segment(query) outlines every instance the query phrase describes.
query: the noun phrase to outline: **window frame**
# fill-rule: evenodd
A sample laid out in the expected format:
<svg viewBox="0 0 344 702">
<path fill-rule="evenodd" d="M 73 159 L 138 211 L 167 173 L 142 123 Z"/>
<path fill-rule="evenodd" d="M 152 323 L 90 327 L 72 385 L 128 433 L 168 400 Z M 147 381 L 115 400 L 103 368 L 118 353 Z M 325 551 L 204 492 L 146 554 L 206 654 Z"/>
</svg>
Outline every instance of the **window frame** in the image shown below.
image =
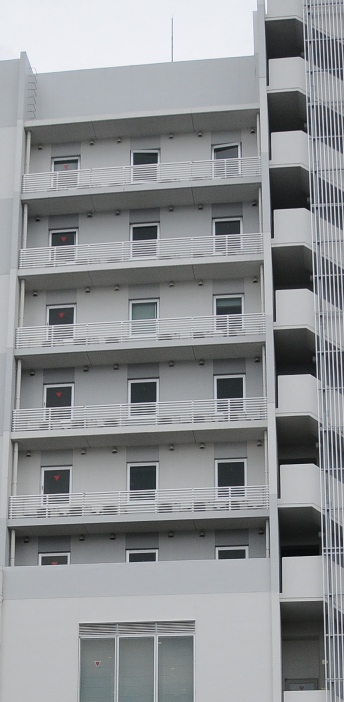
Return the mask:
<svg viewBox="0 0 344 702">
<path fill-rule="evenodd" d="M 66 408 L 75 406 L 74 405 L 74 392 L 75 386 L 74 382 L 70 383 L 48 383 L 43 385 L 43 408 L 48 409 L 55 409 L 47 407 L 46 402 L 46 391 L 49 387 L 50 388 L 71 387 L 71 405 L 64 406 L 66 407 Z"/>
<path fill-rule="evenodd" d="M 159 302 L 160 302 L 159 298 L 149 298 L 145 299 L 130 299 L 129 302 L 129 320 L 132 321 L 140 321 L 142 320 L 133 320 L 132 315 L 132 308 L 133 304 L 143 304 L 152 303 L 156 304 L 156 317 L 152 318 L 147 318 L 147 320 L 143 319 L 142 321 L 153 321 L 157 320 L 159 317 Z"/>
<path fill-rule="evenodd" d="M 238 156 L 233 157 L 231 158 L 236 158 L 240 159 L 242 156 L 242 144 L 239 140 L 238 142 L 234 141 L 236 142 L 227 142 L 223 143 L 215 144 L 212 145 L 212 158 L 214 161 L 229 160 L 227 159 L 216 159 L 215 157 L 215 153 L 216 149 L 219 149 L 232 147 L 237 146 L 238 148 Z"/>
<path fill-rule="evenodd" d="M 50 229 L 49 230 L 49 247 L 54 248 L 52 249 L 59 248 L 64 248 L 64 245 L 60 247 L 54 246 L 52 243 L 52 234 L 62 234 L 68 232 L 74 232 L 75 234 L 75 243 L 71 245 L 72 244 L 66 244 L 65 246 L 76 246 L 78 243 L 78 237 L 79 229 L 76 227 L 64 227 L 66 228 Z"/>
<path fill-rule="evenodd" d="M 215 459 L 215 484 L 216 488 L 220 490 L 224 487 L 231 487 L 229 486 L 219 486 L 218 481 L 218 463 L 236 463 L 240 462 L 244 464 L 244 483 L 241 487 L 247 487 L 247 458 L 239 458 L 223 458 Z"/>
<path fill-rule="evenodd" d="M 225 315 L 217 315 L 216 310 L 216 304 L 217 300 L 226 299 L 232 299 L 237 298 L 241 300 L 241 312 L 238 314 L 244 314 L 244 294 L 240 293 L 236 294 L 229 293 L 231 294 L 218 294 L 220 295 L 215 294 L 213 297 L 213 302 L 214 316 L 227 316 Z"/>
<path fill-rule="evenodd" d="M 245 560 L 249 558 L 249 546 L 247 545 L 232 545 L 230 546 L 216 546 L 215 549 L 215 559 L 217 560 Z M 241 558 L 235 559 L 220 559 L 219 556 L 219 552 L 222 551 L 234 551 L 236 550 L 240 550 L 245 552 L 245 557 L 242 559 Z"/>
<path fill-rule="evenodd" d="M 72 465 L 61 465 L 59 466 L 41 466 L 41 495 L 44 497 L 49 497 L 52 493 L 44 493 L 44 475 L 46 471 L 63 470 L 69 470 L 69 492 L 59 494 L 69 496 L 72 492 Z"/>
<path fill-rule="evenodd" d="M 127 462 L 127 491 L 130 496 L 135 494 L 135 492 L 145 492 L 141 491 L 130 490 L 130 471 L 131 467 L 148 466 L 155 466 L 156 486 L 154 490 L 158 490 L 159 462 L 155 461 L 137 461 L 133 462 Z M 151 492 L 151 489 L 147 489 L 147 492 Z"/>
<path fill-rule="evenodd" d="M 244 374 L 218 374 L 214 375 L 214 399 L 221 402 L 221 400 L 226 399 L 245 399 L 246 397 L 246 375 Z M 218 398 L 217 395 L 217 380 L 220 379 L 228 379 L 231 378 L 242 378 L 243 382 L 243 393 L 242 397 L 234 398 Z"/>
<path fill-rule="evenodd" d="M 55 163 L 59 163 L 58 162 L 62 163 L 70 161 L 77 161 L 78 167 L 74 169 L 71 169 L 71 171 L 78 171 L 80 170 L 80 166 L 81 160 L 80 155 L 73 155 L 69 156 L 61 157 L 55 156 L 57 157 L 52 157 L 51 164 L 52 165 L 51 170 L 54 173 L 64 172 L 62 171 L 55 171 L 54 167 Z"/>
<path fill-rule="evenodd" d="M 215 231 L 217 222 L 228 222 L 239 221 L 240 225 L 240 230 L 239 232 L 235 234 L 229 235 L 227 236 L 238 236 L 238 237 L 243 234 L 243 217 L 241 216 L 235 216 L 231 217 L 214 217 L 212 220 L 212 232 L 214 237 L 218 236 L 222 236 L 221 235 L 217 235 Z"/>
<path fill-rule="evenodd" d="M 151 403 L 146 403 L 149 404 L 157 404 L 159 401 L 159 378 L 141 378 L 137 379 L 128 379 L 128 404 L 132 407 L 136 407 L 134 406 L 142 403 L 132 403 L 131 400 L 131 387 L 133 383 L 141 384 L 144 383 L 151 382 L 155 382 L 156 384 L 156 401 Z"/>
<path fill-rule="evenodd" d="M 131 223 L 129 232 L 130 236 L 130 241 L 135 244 L 140 243 L 141 243 L 141 241 L 151 242 L 151 243 L 159 240 L 160 236 L 160 222 L 142 222 L 138 223 Z M 134 240 L 133 237 L 133 232 L 134 228 L 142 228 L 147 227 L 149 226 L 156 226 L 157 228 L 157 235 L 156 239 L 138 240 Z"/>
<path fill-rule="evenodd" d="M 155 153 L 159 156 L 156 163 L 149 164 L 145 164 L 143 165 L 159 165 L 160 161 L 160 148 L 147 148 L 145 149 L 131 149 L 131 155 L 130 162 L 132 167 L 137 167 L 143 164 L 138 164 L 134 164 L 134 154 L 139 153 Z"/>
<path fill-rule="evenodd" d="M 134 561 L 137 563 L 149 563 L 158 562 L 158 548 L 142 548 L 140 549 L 126 549 L 126 563 L 130 563 L 134 562 L 129 560 L 129 556 L 132 554 L 143 553 L 154 553 L 156 557 L 154 561 Z"/>
<path fill-rule="evenodd" d="M 59 565 L 62 566 L 66 565 L 70 565 L 70 552 L 39 552 L 38 555 L 38 565 L 44 567 L 48 566 L 52 566 L 54 564 L 42 564 L 42 559 L 43 557 L 60 556 L 66 556 L 67 558 L 67 563 L 59 564 L 55 564 L 54 568 L 55 567 Z"/>
<path fill-rule="evenodd" d="M 49 311 L 52 309 L 66 308 L 75 310 L 74 311 L 74 316 L 73 323 L 71 324 L 75 325 L 76 323 L 76 304 L 74 303 L 65 303 L 67 304 L 61 303 L 63 304 L 55 305 L 47 305 L 46 308 L 46 325 L 50 327 L 51 326 L 57 326 L 55 325 L 51 325 L 49 322 Z"/>
</svg>

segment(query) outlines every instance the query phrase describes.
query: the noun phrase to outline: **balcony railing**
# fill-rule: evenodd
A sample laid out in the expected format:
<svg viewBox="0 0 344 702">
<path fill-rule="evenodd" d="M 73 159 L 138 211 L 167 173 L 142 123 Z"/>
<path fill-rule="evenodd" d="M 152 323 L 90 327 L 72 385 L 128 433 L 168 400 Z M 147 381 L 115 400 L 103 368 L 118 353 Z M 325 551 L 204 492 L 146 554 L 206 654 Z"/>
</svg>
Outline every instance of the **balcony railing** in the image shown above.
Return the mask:
<svg viewBox="0 0 344 702">
<path fill-rule="evenodd" d="M 218 399 L 168 402 L 121 404 L 112 405 L 78 406 L 59 408 L 37 408 L 13 410 L 12 432 L 43 432 L 66 430 L 81 431 L 99 429 L 109 429 L 126 427 L 155 426 L 168 428 L 169 425 L 196 425 L 200 427 L 205 424 L 249 422 L 254 421 L 265 421 L 267 417 L 267 403 L 266 398 L 237 398 L 233 399 Z"/>
<path fill-rule="evenodd" d="M 89 517 L 100 515 L 170 514 L 176 512 L 196 513 L 216 510 L 223 511 L 268 509 L 268 486 L 246 486 L 178 489 L 137 491 L 133 492 L 110 492 L 40 495 L 23 495 L 9 498 L 9 519 L 16 519 L 35 518 L 42 519 L 58 517 Z"/>
<path fill-rule="evenodd" d="M 128 262 L 139 264 L 148 260 L 161 260 L 190 258 L 198 260 L 204 257 L 222 257 L 259 255 L 263 254 L 263 235 L 259 233 L 246 233 L 248 234 L 223 235 L 204 237 L 189 237 L 129 242 L 130 241 L 103 243 L 95 243 L 83 245 L 32 248 L 22 249 L 19 254 L 19 269 L 30 268 L 76 266 L 104 265 Z"/>
<path fill-rule="evenodd" d="M 107 345 L 145 341 L 149 342 L 166 341 L 176 342 L 209 338 L 217 339 L 253 335 L 262 335 L 265 330 L 265 316 L 261 314 L 247 314 L 243 315 L 226 315 L 203 317 L 192 317 L 168 319 L 157 319 L 107 322 L 101 323 L 29 327 L 24 327 L 16 329 L 16 348 L 21 349 L 37 347 L 52 348 L 63 346 L 67 346 L 94 345 Z"/>
<path fill-rule="evenodd" d="M 138 166 L 123 166 L 65 171 L 25 174 L 23 178 L 22 190 L 24 194 L 42 192 L 49 193 L 58 191 L 99 188 L 108 188 L 126 186 L 134 187 L 138 185 L 160 183 L 170 183 L 217 179 L 260 178 L 261 172 L 261 166 L 260 159 L 256 157 L 247 157 L 247 158 L 212 160 L 203 161 L 171 163 L 150 164 Z"/>
</svg>

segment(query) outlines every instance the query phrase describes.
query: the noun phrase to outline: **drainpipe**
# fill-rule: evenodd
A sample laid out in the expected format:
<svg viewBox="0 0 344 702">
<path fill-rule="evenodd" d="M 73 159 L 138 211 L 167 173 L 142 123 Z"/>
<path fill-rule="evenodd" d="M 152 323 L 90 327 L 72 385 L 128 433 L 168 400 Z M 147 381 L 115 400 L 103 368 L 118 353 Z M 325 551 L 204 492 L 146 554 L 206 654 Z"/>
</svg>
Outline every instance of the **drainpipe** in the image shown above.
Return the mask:
<svg viewBox="0 0 344 702">
<path fill-rule="evenodd" d="M 26 136 L 25 151 L 24 170 L 24 174 L 30 173 L 29 172 L 30 161 L 31 145 L 31 131 L 27 131 Z"/>
<path fill-rule="evenodd" d="M 18 326 L 21 327 L 23 326 L 24 313 L 25 291 L 25 280 L 21 280 L 20 283 L 19 305 L 18 320 Z"/>
<path fill-rule="evenodd" d="M 16 373 L 15 394 L 15 408 L 16 410 L 20 408 L 20 404 L 21 384 L 21 379 L 22 363 L 21 359 L 18 359 L 17 364 Z"/>
<path fill-rule="evenodd" d="M 22 249 L 26 249 L 27 247 L 27 241 L 28 221 L 28 205 L 26 202 L 23 206 L 23 213 L 22 234 Z"/>
</svg>

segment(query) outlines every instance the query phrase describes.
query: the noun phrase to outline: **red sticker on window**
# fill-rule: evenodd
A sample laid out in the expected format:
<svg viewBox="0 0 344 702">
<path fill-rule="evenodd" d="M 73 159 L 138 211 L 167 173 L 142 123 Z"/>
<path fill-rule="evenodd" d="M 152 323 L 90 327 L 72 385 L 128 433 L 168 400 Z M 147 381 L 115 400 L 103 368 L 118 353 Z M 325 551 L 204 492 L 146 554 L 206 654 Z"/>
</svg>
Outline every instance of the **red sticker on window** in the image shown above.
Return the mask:
<svg viewBox="0 0 344 702">
<path fill-rule="evenodd" d="M 58 481 L 59 480 L 61 476 L 59 475 L 54 475 L 55 482 L 56 481 Z"/>
<path fill-rule="evenodd" d="M 98 667 L 100 666 L 101 662 L 102 661 L 94 661 L 95 666 Z"/>
<path fill-rule="evenodd" d="M 58 391 L 57 393 L 56 391 L 56 395 L 59 399 L 62 395 L 62 391 Z"/>
<path fill-rule="evenodd" d="M 59 313 L 58 314 L 59 318 L 61 318 L 62 319 L 65 315 L 65 313 L 61 312 Z"/>
<path fill-rule="evenodd" d="M 62 242 L 66 241 L 67 236 L 66 238 L 66 236 L 61 236 L 61 241 L 64 241 Z"/>
<path fill-rule="evenodd" d="M 53 561 L 52 560 L 51 565 L 58 565 L 57 561 Z"/>
<path fill-rule="evenodd" d="M 66 171 L 67 170 L 69 165 L 70 164 L 64 164 L 63 167 Z"/>
</svg>

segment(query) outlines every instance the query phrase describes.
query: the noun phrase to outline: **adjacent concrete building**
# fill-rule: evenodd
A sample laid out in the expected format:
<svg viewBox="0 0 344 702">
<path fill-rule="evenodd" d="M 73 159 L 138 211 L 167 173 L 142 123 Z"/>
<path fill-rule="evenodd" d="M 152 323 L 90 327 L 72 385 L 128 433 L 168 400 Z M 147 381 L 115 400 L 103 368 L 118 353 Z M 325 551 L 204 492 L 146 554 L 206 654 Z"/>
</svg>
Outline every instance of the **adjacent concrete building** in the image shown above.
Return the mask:
<svg viewBox="0 0 344 702">
<path fill-rule="evenodd" d="M 8 702 L 159 702 L 304 702 L 343 700 L 343 457 L 343 329 L 342 310 L 343 282 L 343 5 L 333 0 L 267 0 L 259 0 L 255 18 L 255 55 L 246 57 L 33 75 L 27 57 L 1 62 L 2 101 L 0 109 L 1 335 L 0 373 L 2 385 L 1 422 L 0 561 L 2 568 L 0 689 L 3 702 Z"/>
</svg>

